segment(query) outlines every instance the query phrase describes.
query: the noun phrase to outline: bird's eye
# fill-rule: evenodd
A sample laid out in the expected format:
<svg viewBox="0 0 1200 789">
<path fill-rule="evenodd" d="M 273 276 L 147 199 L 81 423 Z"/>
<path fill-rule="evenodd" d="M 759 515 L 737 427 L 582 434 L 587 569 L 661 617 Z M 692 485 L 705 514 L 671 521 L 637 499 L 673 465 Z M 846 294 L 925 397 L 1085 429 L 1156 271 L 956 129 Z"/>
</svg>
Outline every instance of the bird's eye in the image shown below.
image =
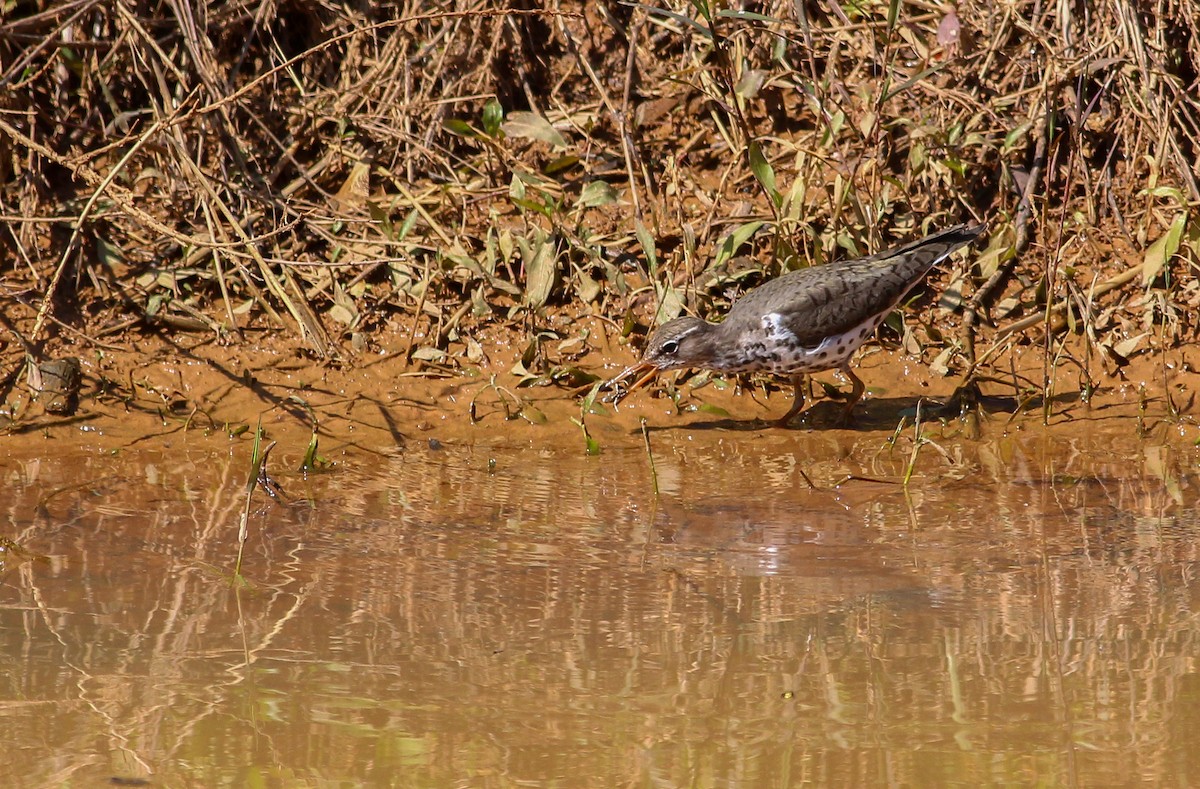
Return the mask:
<svg viewBox="0 0 1200 789">
<path fill-rule="evenodd" d="M 676 340 L 668 340 L 661 345 L 661 352 L 667 354 L 675 354 L 679 349 L 679 342 Z"/>
</svg>

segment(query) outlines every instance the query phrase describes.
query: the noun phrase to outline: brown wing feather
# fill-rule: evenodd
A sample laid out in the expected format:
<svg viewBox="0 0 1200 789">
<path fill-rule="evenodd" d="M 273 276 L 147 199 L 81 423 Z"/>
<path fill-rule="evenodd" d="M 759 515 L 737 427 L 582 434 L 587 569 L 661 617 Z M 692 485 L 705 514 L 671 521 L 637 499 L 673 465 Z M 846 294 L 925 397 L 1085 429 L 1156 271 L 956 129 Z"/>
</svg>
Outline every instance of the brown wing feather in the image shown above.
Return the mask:
<svg viewBox="0 0 1200 789">
<path fill-rule="evenodd" d="M 751 316 L 745 319 L 756 324 L 763 315 L 774 312 L 784 316 L 784 326 L 795 335 L 804 347 L 814 347 L 828 336 L 849 330 L 871 317 L 894 307 L 913 286 L 922 279 L 936 262 L 977 237 L 985 227 L 959 225 L 902 246 L 852 261 L 821 265 L 790 272 L 751 291 L 733 305 L 729 318 L 745 313 Z"/>
</svg>

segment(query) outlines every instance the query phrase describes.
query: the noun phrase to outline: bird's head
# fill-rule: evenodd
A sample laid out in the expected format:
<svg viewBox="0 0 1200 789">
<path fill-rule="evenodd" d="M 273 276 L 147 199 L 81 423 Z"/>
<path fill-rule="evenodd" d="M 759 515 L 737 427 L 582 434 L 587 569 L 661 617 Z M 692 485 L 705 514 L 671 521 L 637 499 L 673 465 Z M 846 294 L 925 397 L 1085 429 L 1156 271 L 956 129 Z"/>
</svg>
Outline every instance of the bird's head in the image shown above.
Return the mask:
<svg viewBox="0 0 1200 789">
<path fill-rule="evenodd" d="M 686 316 L 674 319 L 655 330 L 650 337 L 640 362 L 627 368 L 606 385 L 612 388 L 629 377 L 638 376 L 625 392 L 618 391 L 615 401 L 647 383 L 663 370 L 691 367 L 703 367 L 714 358 L 715 350 L 712 334 L 714 326 L 699 318 Z"/>
</svg>

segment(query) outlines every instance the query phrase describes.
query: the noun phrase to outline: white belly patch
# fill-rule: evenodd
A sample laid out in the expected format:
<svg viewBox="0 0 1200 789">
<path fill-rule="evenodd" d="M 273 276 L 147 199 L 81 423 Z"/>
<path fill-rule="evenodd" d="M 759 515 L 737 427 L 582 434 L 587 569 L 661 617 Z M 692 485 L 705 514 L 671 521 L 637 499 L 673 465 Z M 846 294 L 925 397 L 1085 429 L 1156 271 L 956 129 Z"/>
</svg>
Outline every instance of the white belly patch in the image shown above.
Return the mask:
<svg viewBox="0 0 1200 789">
<path fill-rule="evenodd" d="M 885 315 L 873 316 L 843 333 L 827 337 L 814 347 L 802 346 L 795 335 L 786 326 L 778 313 L 768 313 L 761 318 L 761 332 L 756 332 L 756 336 L 743 336 L 743 363 L 724 367 L 727 371 L 734 372 L 758 370 L 782 374 L 817 372 L 842 366 L 872 334 Z"/>
</svg>

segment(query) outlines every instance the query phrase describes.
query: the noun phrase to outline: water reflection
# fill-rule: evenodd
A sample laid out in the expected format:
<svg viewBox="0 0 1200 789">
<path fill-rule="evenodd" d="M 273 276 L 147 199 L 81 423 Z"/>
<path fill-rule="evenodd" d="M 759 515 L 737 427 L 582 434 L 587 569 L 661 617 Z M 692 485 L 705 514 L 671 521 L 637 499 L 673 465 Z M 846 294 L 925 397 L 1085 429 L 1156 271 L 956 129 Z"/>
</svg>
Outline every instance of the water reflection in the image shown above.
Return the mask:
<svg viewBox="0 0 1200 789">
<path fill-rule="evenodd" d="M 0 614 L 7 668 L 0 691 L 0 725 L 21 785 L 93 784 L 117 776 L 166 785 L 532 785 L 787 786 L 792 785 L 1191 784 L 1200 765 L 1188 734 L 1200 722 L 1194 485 L 1195 458 L 1159 446 L 1115 454 L 1101 442 L 1062 453 L 1013 441 L 951 447 L 929 455 L 909 491 L 887 481 L 853 480 L 832 488 L 846 474 L 898 479 L 910 458 L 817 435 L 779 444 L 658 442 L 656 498 L 645 452 L 615 449 L 595 459 L 570 451 L 536 453 L 462 448 L 409 452 L 311 479 L 282 475 L 288 501 L 254 504 L 241 588 L 231 583 L 246 453 L 6 460 Z M 801 469 L 824 486 L 809 490 Z"/>
</svg>

